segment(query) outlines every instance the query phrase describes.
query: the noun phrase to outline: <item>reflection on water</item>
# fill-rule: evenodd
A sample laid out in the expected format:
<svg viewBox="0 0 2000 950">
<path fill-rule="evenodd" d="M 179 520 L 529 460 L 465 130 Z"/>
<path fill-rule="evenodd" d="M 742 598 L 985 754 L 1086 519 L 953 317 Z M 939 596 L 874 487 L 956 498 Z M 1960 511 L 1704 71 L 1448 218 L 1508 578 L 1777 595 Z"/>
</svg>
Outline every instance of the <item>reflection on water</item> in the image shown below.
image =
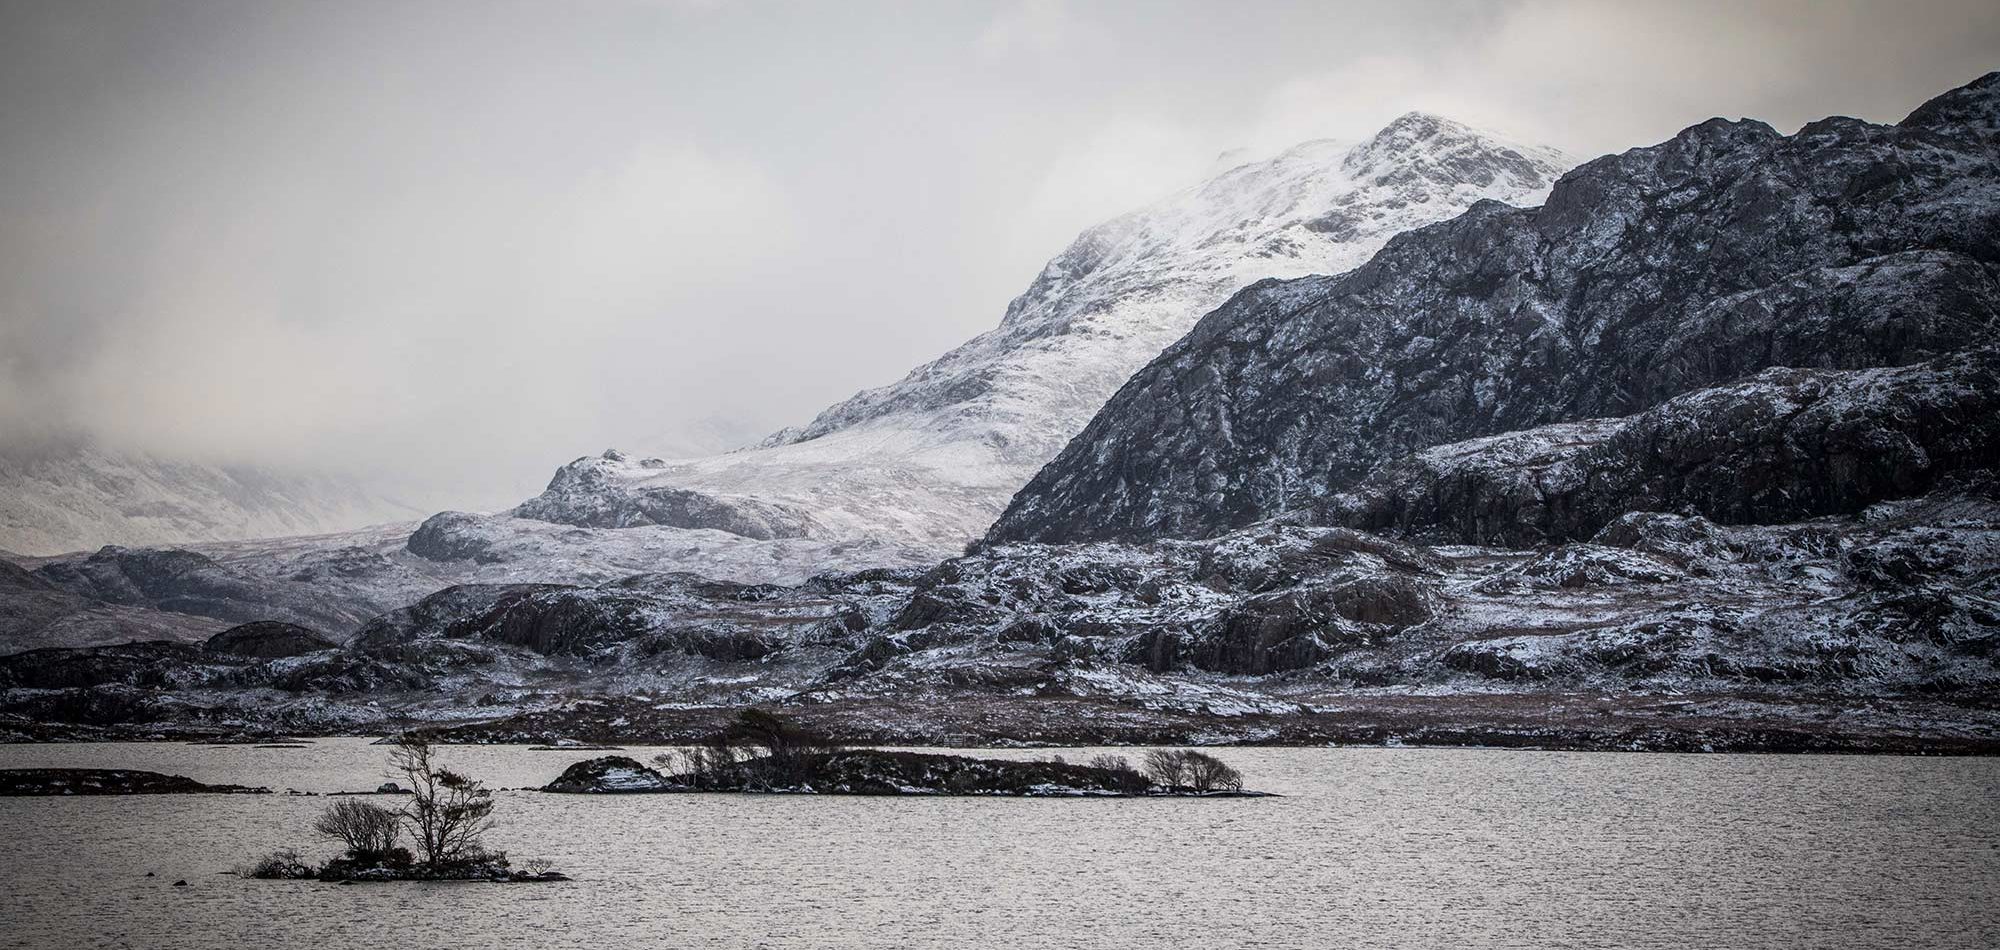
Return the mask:
<svg viewBox="0 0 2000 950">
<path fill-rule="evenodd" d="M 549 857 L 578 880 L 558 885 L 411 884 L 347 886 L 241 880 L 221 872 L 274 847 L 310 844 L 304 830 L 326 799 L 278 795 L 0 799 L 0 947 L 591 947 L 1247 947 L 1992 947 L 2000 944 L 2000 760 L 1859 757 L 1699 756 L 1374 749 L 1230 749 L 1220 753 L 1275 799 L 1222 800 L 1014 800 L 693 796 L 583 797 L 501 792 L 495 844 L 518 855 Z M 184 774 L 198 779 L 322 791 L 369 788 L 383 780 L 384 750 L 359 740 L 323 740 L 298 750 L 151 744 L 0 746 L 0 766 L 123 766 Z M 587 753 L 533 752 L 520 748 L 447 748 L 445 760 L 499 787 L 541 784 Z"/>
</svg>

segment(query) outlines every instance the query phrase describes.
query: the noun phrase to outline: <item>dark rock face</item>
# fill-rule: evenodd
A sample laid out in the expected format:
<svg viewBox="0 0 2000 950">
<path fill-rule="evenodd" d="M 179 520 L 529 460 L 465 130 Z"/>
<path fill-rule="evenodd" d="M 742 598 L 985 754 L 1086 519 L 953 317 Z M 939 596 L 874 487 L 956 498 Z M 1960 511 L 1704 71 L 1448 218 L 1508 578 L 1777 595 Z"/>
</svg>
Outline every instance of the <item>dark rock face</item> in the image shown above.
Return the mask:
<svg viewBox="0 0 2000 950">
<path fill-rule="evenodd" d="M 445 589 L 407 608 L 377 618 L 356 635 L 355 645 L 371 653 L 398 657 L 420 644 L 442 640 L 521 648 L 543 656 L 589 658 L 608 663 L 618 656 L 633 659 L 670 654 L 701 656 L 720 661 L 758 660 L 784 649 L 789 638 L 773 636 L 757 605 L 769 603 L 770 614 L 781 616 L 803 602 L 821 605 L 824 601 L 791 588 L 710 581 L 690 574 L 640 575 L 600 587 L 530 584 L 508 585 L 466 585 Z M 857 623 L 845 615 L 824 618 L 833 629 L 845 629 Z M 802 627 L 824 619 L 809 612 Z"/>
<path fill-rule="evenodd" d="M 1919 363 L 1984 342 L 2000 331 L 2000 163 L 1991 129 L 2000 110 L 2000 73 L 1938 98 L 1895 127 L 1828 118 L 1787 137 L 1760 123 L 1710 120 L 1660 145 L 1597 159 L 1567 174 L 1538 210 L 1482 202 L 1457 219 L 1400 235 L 1366 265 L 1341 277 L 1259 283 L 1239 294 L 1127 383 L 1082 434 L 1023 490 L 987 536 L 989 542 L 1202 536 L 1319 504 L 1391 459 L 1431 446 L 1576 420 L 1637 414 L 1675 396 L 1774 366 L 1848 370 Z"/>
<path fill-rule="evenodd" d="M 1201 669 L 1255 675 L 1312 667 L 1335 656 L 1340 641 L 1352 638 L 1366 642 L 1365 633 L 1357 638 L 1338 621 L 1312 591 L 1292 591 L 1246 597 L 1194 634 L 1184 654 L 1188 663 Z"/>
<path fill-rule="evenodd" d="M 1988 470 L 2000 460 L 2000 350 L 1978 349 L 1907 367 L 1850 371 L 1768 370 L 1736 383 L 1692 392 L 1628 419 L 1565 423 L 1437 447 L 1385 464 L 1349 490 L 1323 502 L 1314 520 L 1439 542 L 1523 546 L 1588 538 L 1627 512 L 1688 510 L 1723 523 L 1787 522 L 1818 515 L 1851 513 L 1878 501 L 1924 494 L 1948 477 Z"/>
<path fill-rule="evenodd" d="M 26 651 L 0 658 L 0 686 L 40 689 L 86 688 L 109 685 L 137 687 L 182 687 L 199 680 L 181 674 L 207 659 L 201 650 L 190 645 L 158 641 L 144 641 L 123 644 L 81 648 L 50 648 Z"/>
<path fill-rule="evenodd" d="M 450 587 L 424 598 L 416 603 L 373 619 L 356 633 L 351 645 L 366 650 L 387 652 L 417 642 L 438 639 L 462 639 L 470 636 L 480 620 L 506 604 L 541 591 L 561 589 L 560 585 L 526 584 L 475 584 Z"/>
<path fill-rule="evenodd" d="M 628 460 L 621 453 L 607 452 L 604 456 L 581 458 L 560 469 L 542 494 L 514 508 L 514 516 L 583 527 L 618 528 L 650 525 L 718 530 L 757 540 L 808 537 L 817 526 L 808 513 L 787 505 L 747 497 L 714 495 L 685 489 L 637 484 L 629 476 Z"/>
<path fill-rule="evenodd" d="M 291 657 L 338 648 L 336 642 L 310 629 L 274 621 L 260 621 L 234 627 L 217 634 L 203 644 L 204 651 L 260 659 L 270 659 Z"/>
<path fill-rule="evenodd" d="M 593 590 L 580 588 L 545 591 L 503 600 L 476 622 L 478 635 L 491 641 L 519 646 L 543 655 L 587 655 L 610 644 L 622 642 L 643 634 L 649 626 L 646 610 L 651 601 L 642 596 L 602 595 Z"/>
</svg>

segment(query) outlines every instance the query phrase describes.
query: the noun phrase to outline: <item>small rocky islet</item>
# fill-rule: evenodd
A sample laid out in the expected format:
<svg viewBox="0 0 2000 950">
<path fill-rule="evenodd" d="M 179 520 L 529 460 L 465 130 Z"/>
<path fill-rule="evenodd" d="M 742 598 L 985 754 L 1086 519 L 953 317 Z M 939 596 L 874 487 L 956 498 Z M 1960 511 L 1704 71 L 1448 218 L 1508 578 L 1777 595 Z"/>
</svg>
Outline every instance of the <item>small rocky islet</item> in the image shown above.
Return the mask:
<svg viewBox="0 0 2000 950">
<path fill-rule="evenodd" d="M 581 794 L 690 793 L 698 792 L 907 796 L 1116 797 L 1190 796 L 1209 797 L 1266 797 L 1270 794 L 1235 787 L 1198 789 L 1184 785 L 1164 785 L 1129 767 L 1035 761 L 982 759 L 965 756 L 885 750 L 849 750 L 822 755 L 807 775 L 793 782 L 771 776 L 765 759 L 749 760 L 742 768 L 718 778 L 687 772 L 666 773 L 626 756 L 604 756 L 575 763 L 541 792 Z"/>
<path fill-rule="evenodd" d="M 575 763 L 541 791 L 560 793 L 607 794 L 698 792 L 868 795 L 1063 797 L 1135 797 L 1181 795 L 1258 796 L 1244 790 L 1242 774 L 1210 754 L 1190 749 L 1151 751 L 1136 769 L 1124 755 L 1096 755 L 1086 764 L 1074 764 L 1057 757 L 1026 761 L 867 748 L 849 748 L 826 734 L 769 710 L 746 709 L 694 746 L 655 758 L 656 769 L 622 754 L 603 756 Z"/>
</svg>

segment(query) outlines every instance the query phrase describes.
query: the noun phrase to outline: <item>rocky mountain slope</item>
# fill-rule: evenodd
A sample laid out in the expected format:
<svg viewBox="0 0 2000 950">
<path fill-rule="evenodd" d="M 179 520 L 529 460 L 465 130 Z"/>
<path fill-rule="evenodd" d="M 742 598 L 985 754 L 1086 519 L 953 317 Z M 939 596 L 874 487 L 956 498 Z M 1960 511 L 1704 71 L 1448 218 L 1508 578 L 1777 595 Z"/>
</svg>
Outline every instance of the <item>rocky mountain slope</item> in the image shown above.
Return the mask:
<svg viewBox="0 0 2000 950">
<path fill-rule="evenodd" d="M 2000 327 L 2000 172 L 1994 128 L 2000 76 L 1989 76 L 1925 105 L 1895 127 L 1831 117 L 1785 137 L 1761 122 L 1711 120 L 1660 144 L 1594 160 L 1563 176 L 1541 208 L 1482 203 L 1456 219 L 1400 235 L 1364 266 L 1342 276 L 1261 283 L 1237 295 L 1129 381 L 1075 441 L 1023 489 L 987 536 L 994 542 L 1202 536 L 1319 504 L 1393 459 L 1431 446 L 1558 423 L 1641 412 L 1671 397 L 1773 366 L 1849 369 L 1916 363 L 1992 338 Z M 1756 510 L 1716 511 L 1713 516 L 1756 520 Z"/>
<path fill-rule="evenodd" d="M 0 654 L 55 647 L 83 647 L 122 643 L 137 640 L 197 642 L 229 626 L 214 618 L 136 606 L 115 604 L 69 590 L 44 577 L 0 559 Z"/>
<path fill-rule="evenodd" d="M 1770 369 L 1737 382 L 1681 395 L 1634 417 L 1565 423 L 1434 447 L 1382 465 L 1361 482 L 1302 515 L 1308 520 L 1448 543 L 1500 544 L 1520 548 L 1588 538 L 1628 511 L 1697 511 L 1730 523 L 1775 523 L 1824 514 L 1857 511 L 1876 501 L 1920 496 L 1957 478 L 1991 470 L 2000 455 L 2000 350 L 1984 347 L 1911 366 L 1846 371 Z"/>
<path fill-rule="evenodd" d="M 691 461 L 582 459 L 561 472 L 546 494 L 515 511 L 519 516 L 597 527 L 611 521 L 713 527 L 754 538 L 798 536 L 916 545 L 935 559 L 955 552 L 985 529 L 1015 491 L 1074 436 L 1126 378 L 1236 290 L 1261 278 L 1339 273 L 1361 264 L 1398 231 L 1453 216 L 1479 200 L 1535 204 L 1569 161 L 1552 150 L 1514 144 L 1439 117 L 1412 113 L 1362 142 L 1314 141 L 1269 160 L 1243 165 L 1145 209 L 1086 230 L 1009 305 L 1001 324 L 889 386 L 863 392 L 752 449 Z M 602 503 L 582 500 L 583 487 L 606 496 Z M 635 515 L 642 506 L 667 512 Z"/>
<path fill-rule="evenodd" d="M 46 555 L 94 549 L 109 544 L 137 546 L 322 533 L 411 518 L 421 513 L 375 496 L 352 483 L 335 478 L 294 476 L 248 467 L 224 467 L 163 459 L 142 453 L 116 452 L 75 437 L 21 441 L 0 449 L 0 548 L 21 555 Z"/>
</svg>

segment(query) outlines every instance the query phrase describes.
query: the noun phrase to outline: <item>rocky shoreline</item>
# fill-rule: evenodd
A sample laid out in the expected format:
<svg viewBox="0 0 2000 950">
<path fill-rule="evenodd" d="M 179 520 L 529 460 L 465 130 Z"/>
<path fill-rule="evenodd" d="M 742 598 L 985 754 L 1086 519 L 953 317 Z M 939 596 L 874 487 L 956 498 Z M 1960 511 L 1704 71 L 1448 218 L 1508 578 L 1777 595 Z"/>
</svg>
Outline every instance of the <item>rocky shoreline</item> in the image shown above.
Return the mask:
<svg viewBox="0 0 2000 950">
<path fill-rule="evenodd" d="M 1056 748 L 1098 746 L 1354 746 L 1500 748 L 1577 751 L 1934 755 L 2000 755 L 2000 706 L 1922 697 L 1777 699 L 1736 694 L 1629 695 L 1586 692 L 1449 695 L 1305 695 L 1266 699 L 1269 707 L 1219 716 L 1195 710 L 1151 709 L 1108 698 L 999 696 L 983 692 L 953 692 L 881 701 L 825 703 L 784 708 L 799 719 L 860 746 L 950 748 Z M 595 751 L 594 746 L 680 745 L 696 742 L 734 714 L 732 707 L 660 708 L 634 700 L 607 699 L 590 705 L 447 724 L 388 719 L 367 728 L 286 729 L 288 734 L 333 738 L 428 726 L 440 742 L 467 745 L 519 745 L 561 751 Z M 203 742 L 238 734 L 239 725 L 195 721 L 99 726 L 36 722 L 0 715 L 0 743 L 128 741 Z M 564 738 L 581 744 L 562 748 Z"/>
</svg>

